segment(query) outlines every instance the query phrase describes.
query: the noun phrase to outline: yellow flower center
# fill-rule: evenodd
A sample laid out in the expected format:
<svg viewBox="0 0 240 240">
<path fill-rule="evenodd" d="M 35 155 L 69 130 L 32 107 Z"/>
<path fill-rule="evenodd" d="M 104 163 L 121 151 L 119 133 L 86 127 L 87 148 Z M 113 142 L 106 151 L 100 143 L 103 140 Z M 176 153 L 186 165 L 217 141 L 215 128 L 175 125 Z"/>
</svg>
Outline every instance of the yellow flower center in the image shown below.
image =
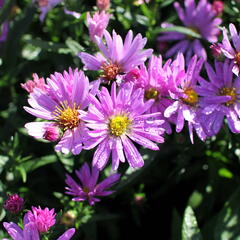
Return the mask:
<svg viewBox="0 0 240 240">
<path fill-rule="evenodd" d="M 184 92 L 187 96 L 187 98 L 182 98 L 181 100 L 185 103 L 189 105 L 194 106 L 198 103 L 198 95 L 194 89 L 192 88 L 188 88 L 184 90 Z"/>
<path fill-rule="evenodd" d="M 83 191 L 88 194 L 90 191 L 88 187 L 83 187 Z"/>
<path fill-rule="evenodd" d="M 226 102 L 225 105 L 228 106 L 229 106 L 235 103 L 237 99 L 237 95 L 236 88 L 229 88 L 225 87 L 221 89 L 220 90 L 219 92 L 220 96 L 231 96 L 232 99 Z"/>
<path fill-rule="evenodd" d="M 109 63 L 105 62 L 102 66 L 103 74 L 100 76 L 106 79 L 107 81 L 111 81 L 116 79 L 117 75 L 121 72 L 121 69 L 119 65 L 115 63 Z"/>
<path fill-rule="evenodd" d="M 235 56 L 235 62 L 239 67 L 240 65 L 240 52 L 238 52 Z"/>
<path fill-rule="evenodd" d="M 121 115 L 117 115 L 110 119 L 109 124 L 109 126 L 110 134 L 116 136 L 120 136 L 126 132 L 131 122 L 127 116 Z"/>
<path fill-rule="evenodd" d="M 63 128 L 64 131 L 69 129 L 73 129 L 79 125 L 80 121 L 79 116 L 79 111 L 78 113 L 79 107 L 76 106 L 76 104 L 73 104 L 73 108 L 72 106 L 71 108 L 67 102 L 63 102 L 60 107 L 58 106 L 57 105 L 56 109 L 53 114 L 54 114 L 54 118 L 57 122 L 59 126 L 59 127 Z"/>
<path fill-rule="evenodd" d="M 199 30 L 195 27 L 187 27 L 195 33 L 199 34 Z M 190 40 L 194 39 L 194 37 L 190 35 L 187 35 L 187 38 Z"/>
<path fill-rule="evenodd" d="M 154 88 L 148 88 L 150 89 L 146 90 L 144 95 L 145 99 L 150 100 L 148 99 L 153 99 L 157 100 L 159 95 L 159 92 Z"/>
</svg>

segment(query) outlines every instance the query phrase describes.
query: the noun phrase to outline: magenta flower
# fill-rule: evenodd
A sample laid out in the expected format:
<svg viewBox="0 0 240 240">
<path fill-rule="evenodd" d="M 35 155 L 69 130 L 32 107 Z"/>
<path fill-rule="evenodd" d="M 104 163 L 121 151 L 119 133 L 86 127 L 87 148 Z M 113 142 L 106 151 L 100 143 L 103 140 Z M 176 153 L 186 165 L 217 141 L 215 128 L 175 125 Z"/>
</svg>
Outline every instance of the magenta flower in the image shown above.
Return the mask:
<svg viewBox="0 0 240 240">
<path fill-rule="evenodd" d="M 202 103 L 203 112 L 206 116 L 203 116 L 204 125 L 207 131 L 208 135 L 212 136 L 218 133 L 223 123 L 224 118 L 226 117 L 230 130 L 234 133 L 240 133 L 240 104 L 239 100 L 240 90 L 240 77 L 233 78 L 232 69 L 233 63 L 226 59 L 224 63 L 215 61 L 215 71 L 207 62 L 205 66 L 208 76 L 209 81 L 202 78 L 199 79 L 200 87 L 198 87 L 198 92 L 202 97 Z"/>
<path fill-rule="evenodd" d="M 188 122 L 188 125 L 191 142 L 193 143 L 193 132 L 194 128 L 201 141 L 205 141 L 206 135 L 203 128 L 198 120 L 199 119 L 200 111 L 199 98 L 197 90 L 197 80 L 203 63 L 203 59 L 197 60 L 196 54 L 190 61 L 186 72 L 184 66 L 184 58 L 182 54 L 179 54 L 176 60 L 172 64 L 172 76 L 169 80 L 169 83 L 172 88 L 169 92 L 171 97 L 174 101 L 170 106 L 165 109 L 164 115 L 166 118 L 176 115 L 176 131 L 181 132 L 184 126 L 185 120 Z"/>
<path fill-rule="evenodd" d="M 96 4 L 99 10 L 101 11 L 105 11 L 109 9 L 110 7 L 110 0 L 96 0 Z"/>
<path fill-rule="evenodd" d="M 92 167 L 91 171 L 87 163 L 84 163 L 84 164 L 80 169 L 75 171 L 76 174 L 81 184 L 79 184 L 72 179 L 72 177 L 67 174 L 66 177 L 67 177 L 65 182 L 68 186 L 64 188 L 67 190 L 66 193 L 67 194 L 74 196 L 73 201 L 83 201 L 87 200 L 88 201 L 90 205 L 94 205 L 95 203 L 100 201 L 99 196 L 106 196 L 110 195 L 115 191 L 106 190 L 109 188 L 114 185 L 118 180 L 119 182 L 120 174 L 115 173 L 105 179 L 101 182 L 97 184 L 98 179 L 99 175 L 99 171 L 96 167 Z"/>
<path fill-rule="evenodd" d="M 222 49 L 223 54 L 234 62 L 234 64 L 232 68 L 233 73 L 239 76 L 240 60 L 240 34 L 238 34 L 235 26 L 231 23 L 229 26 L 229 28 L 231 36 L 232 44 L 231 43 L 227 35 L 227 31 L 224 27 L 223 32 L 223 39 L 221 44 L 220 45 Z"/>
<path fill-rule="evenodd" d="M 14 195 L 9 195 L 7 200 L 6 200 L 4 204 L 4 208 L 12 213 L 16 214 L 16 213 L 20 212 L 23 208 L 24 203 L 24 199 L 22 198 L 17 194 L 12 194 Z"/>
<path fill-rule="evenodd" d="M 109 20 L 111 16 L 110 14 L 104 11 L 99 12 L 95 12 L 92 18 L 88 12 L 87 15 L 87 23 L 89 31 L 90 38 L 94 43 L 95 41 L 95 36 L 102 38 L 104 30 L 107 28 L 109 21 Z"/>
<path fill-rule="evenodd" d="M 84 64 L 86 69 L 93 70 L 102 70 L 101 79 L 106 82 L 110 82 L 114 80 L 121 81 L 123 75 L 127 73 L 137 66 L 143 63 L 152 53 L 152 49 L 144 50 L 143 49 L 148 39 L 142 37 L 139 33 L 134 39 L 131 29 L 128 33 L 125 39 L 124 44 L 122 38 L 113 31 L 112 38 L 109 33 L 105 29 L 104 35 L 106 42 L 106 46 L 103 40 L 98 37 L 94 37 L 98 46 L 102 53 L 103 54 L 99 53 L 95 56 L 89 55 L 91 54 L 80 52 L 79 56 Z"/>
<path fill-rule="evenodd" d="M 38 5 L 41 11 L 40 18 L 40 19 L 43 23 L 43 21 L 47 13 L 58 4 L 64 0 L 33 0 L 33 2 L 37 2 Z"/>
<path fill-rule="evenodd" d="M 197 6 L 195 4 L 195 0 L 184 0 L 185 12 L 178 2 L 175 2 L 174 5 L 180 19 L 184 25 L 188 28 L 201 35 L 201 38 L 211 43 L 215 43 L 218 39 L 218 35 L 220 32 L 218 26 L 221 24 L 222 20 L 216 17 L 216 11 L 213 9 L 211 4 L 206 0 L 200 0 Z M 167 32 L 158 38 L 158 40 L 163 41 L 177 41 L 179 42 L 167 51 L 166 56 L 169 57 L 179 52 L 186 54 L 186 62 L 188 63 L 192 56 L 195 54 L 199 57 L 204 57 L 202 58 L 207 59 L 207 54 L 199 39 L 194 39 L 193 37 L 177 32 Z M 170 27 L 173 25 L 166 24 L 162 27 Z"/>
<path fill-rule="evenodd" d="M 31 76 L 33 76 L 33 80 L 28 80 L 25 84 L 21 83 L 21 87 L 27 91 L 28 93 L 32 93 L 34 89 L 35 88 L 39 88 L 43 91 L 45 92 L 47 87 L 47 84 L 46 86 L 44 78 L 39 78 L 37 74 L 35 73 Z"/>
<path fill-rule="evenodd" d="M 29 222 L 34 222 L 39 232 L 42 233 L 48 232 L 50 228 L 54 225 L 55 225 L 56 220 L 55 219 L 56 213 L 54 213 L 54 209 L 50 210 L 48 208 L 42 209 L 40 208 L 42 207 L 32 207 L 32 211 L 28 211 L 27 216 Z"/>
<path fill-rule="evenodd" d="M 226 57 L 224 57 L 221 47 L 219 43 L 215 43 L 217 44 L 212 44 L 210 47 L 211 53 L 213 57 L 219 61 L 225 60 L 223 59 Z"/>
<path fill-rule="evenodd" d="M 216 15 L 221 15 L 223 13 L 224 9 L 224 2 L 220 0 L 214 0 L 212 5 L 213 7 L 213 9 L 216 13 Z"/>
<path fill-rule="evenodd" d="M 29 221 L 28 216 L 27 218 L 28 214 L 29 213 L 25 214 L 23 221 L 24 227 L 22 230 L 17 224 L 16 224 L 12 222 L 4 222 L 3 225 L 6 230 L 13 240 L 40 240 L 40 238 L 38 230 L 36 224 L 33 222 Z M 69 240 L 74 235 L 75 231 L 75 229 L 73 228 L 71 228 L 61 235 L 57 240 Z"/>
<path fill-rule="evenodd" d="M 115 171 L 119 166 L 119 162 L 125 162 L 125 156 L 131 167 L 135 168 L 144 166 L 144 162 L 142 157 L 132 142 L 133 141 L 147 148 L 154 150 L 158 150 L 159 148 L 153 141 L 161 143 L 165 140 L 161 136 L 165 130 L 159 126 L 164 122 L 159 119 L 160 113 L 145 114 L 150 108 L 154 102 L 153 98 L 145 103 L 144 98 L 144 91 L 141 89 L 134 90 L 133 88 L 134 84 L 130 82 L 121 87 L 117 95 L 116 90 L 116 86 L 115 82 L 112 86 L 110 95 L 107 89 L 103 87 L 97 98 L 91 95 L 91 104 L 89 105 L 88 112 L 83 118 L 86 122 L 86 126 L 93 130 L 89 132 L 89 139 L 85 143 L 85 149 L 91 149 L 98 145 L 93 158 L 93 166 L 95 166 L 99 169 L 103 169 L 107 163 L 111 153 L 112 153 L 112 167 Z"/>
<path fill-rule="evenodd" d="M 55 150 L 60 151 L 66 154 L 71 151 L 75 155 L 80 153 L 82 149 L 82 144 L 85 138 L 87 129 L 83 121 L 81 121 L 81 113 L 78 111 L 85 109 L 89 103 L 88 96 L 90 89 L 89 82 L 82 71 L 69 69 L 69 72 L 64 71 L 63 75 L 59 73 L 50 76 L 47 80 L 47 92 L 43 91 L 39 88 L 34 88 L 34 91 L 31 93 L 28 101 L 31 107 L 24 107 L 25 110 L 36 117 L 48 120 L 47 122 L 32 122 L 25 124 L 28 134 L 36 138 L 43 138 L 52 141 L 57 139 L 58 132 L 57 127 L 61 133 L 59 137 L 60 141 L 56 144 Z M 97 82 L 94 83 L 96 84 L 92 86 L 91 93 L 95 94 L 98 87 Z"/>
</svg>

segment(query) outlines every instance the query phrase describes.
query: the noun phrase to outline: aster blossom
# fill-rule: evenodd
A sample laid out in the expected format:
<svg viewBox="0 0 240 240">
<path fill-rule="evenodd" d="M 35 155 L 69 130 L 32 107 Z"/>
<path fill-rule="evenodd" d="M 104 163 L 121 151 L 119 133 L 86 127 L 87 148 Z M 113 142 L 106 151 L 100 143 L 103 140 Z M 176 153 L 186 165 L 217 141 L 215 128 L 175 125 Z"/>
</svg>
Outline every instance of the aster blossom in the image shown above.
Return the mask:
<svg viewBox="0 0 240 240">
<path fill-rule="evenodd" d="M 6 230 L 10 236 L 13 240 L 40 240 L 40 235 L 34 222 L 30 222 L 27 217 L 27 214 L 25 214 L 23 221 L 24 226 L 23 229 L 13 222 L 4 222 L 3 225 Z M 55 240 L 70 240 L 73 235 L 74 235 L 75 231 L 74 227 L 66 231 L 59 237 Z M 6 240 L 8 239 L 4 239 L 2 240 Z"/>
<path fill-rule="evenodd" d="M 133 39 L 133 31 L 129 30 L 123 43 L 122 37 L 119 35 L 113 30 L 112 37 L 106 29 L 103 34 L 106 41 L 106 45 L 101 38 L 95 36 L 95 41 L 99 48 L 101 52 L 96 54 L 95 56 L 82 52 L 78 54 L 84 64 L 85 68 L 89 70 L 102 70 L 102 73 L 100 77 L 103 81 L 109 83 L 115 80 L 121 82 L 123 76 L 131 70 L 137 66 L 143 63 L 152 53 L 152 49 L 143 50 L 143 48 L 147 42 L 147 38 L 142 38 L 141 34 L 139 34 Z"/>
<path fill-rule="evenodd" d="M 9 195 L 7 199 L 4 204 L 4 208 L 11 212 L 11 213 L 15 213 L 15 214 L 19 212 L 23 209 L 24 201 L 23 197 L 22 199 L 18 194 L 12 194 L 14 195 Z"/>
<path fill-rule="evenodd" d="M 118 167 L 120 162 L 125 162 L 126 158 L 131 167 L 135 168 L 144 166 L 144 162 L 142 157 L 132 142 L 133 141 L 147 148 L 154 150 L 160 149 L 154 141 L 161 144 L 164 140 L 162 136 L 164 129 L 160 127 L 164 121 L 159 119 L 160 113 L 145 114 L 150 108 L 154 102 L 153 98 L 145 103 L 144 98 L 144 90 L 140 88 L 134 91 L 134 85 L 132 82 L 126 83 L 116 93 L 116 83 L 114 82 L 111 88 L 111 94 L 104 86 L 98 94 L 98 100 L 95 96 L 90 96 L 91 100 L 91 104 L 89 105 L 88 112 L 83 118 L 86 123 L 86 126 L 93 130 L 88 132 L 89 138 L 85 143 L 85 149 L 91 149 L 98 145 L 93 157 L 93 166 L 95 166 L 99 169 L 103 169 L 107 163 L 111 153 L 112 153 L 112 167 L 115 171 Z"/>
<path fill-rule="evenodd" d="M 56 73 L 47 78 L 47 91 L 44 91 L 39 88 L 34 88 L 33 92 L 30 93 L 28 101 L 31 107 L 23 107 L 27 112 L 37 117 L 48 121 L 40 122 L 32 122 L 25 124 L 28 134 L 36 138 L 40 138 L 48 140 L 58 140 L 55 150 L 66 154 L 70 152 L 74 154 L 78 154 L 82 151 L 82 146 L 87 130 L 82 120 L 81 122 L 81 115 L 79 111 L 87 107 L 89 103 L 88 96 L 90 90 L 89 81 L 82 71 L 69 69 L 69 73 L 65 70 L 63 74 Z M 96 84 L 91 87 L 91 93 L 94 93 L 98 87 L 97 82 L 94 83 Z M 61 133 L 58 136 L 58 131 Z"/>
<path fill-rule="evenodd" d="M 219 62 L 215 61 L 215 66 L 213 69 L 207 62 L 205 65 L 209 81 L 201 77 L 199 79 L 200 86 L 198 88 L 199 95 L 203 97 L 201 103 L 203 109 L 201 113 L 206 114 L 201 117 L 205 123 L 205 127 L 209 137 L 218 133 L 223 124 L 224 118 L 226 118 L 230 129 L 233 133 L 239 133 L 240 131 L 240 91 L 240 77 L 233 77 L 232 68 L 234 63 L 227 59 L 223 62 Z"/>
<path fill-rule="evenodd" d="M 28 80 L 25 84 L 21 83 L 21 87 L 27 91 L 28 93 L 32 93 L 34 89 L 35 88 L 39 88 L 43 91 L 46 91 L 47 85 L 46 86 L 44 78 L 39 78 L 37 74 L 35 73 L 32 75 L 33 79 L 34 80 Z"/>
<path fill-rule="evenodd" d="M 232 62 L 234 63 L 232 67 L 232 70 L 235 75 L 239 76 L 240 60 L 240 34 L 238 34 L 236 29 L 235 25 L 231 23 L 229 26 L 229 27 L 231 38 L 229 38 L 227 33 L 228 33 L 226 28 L 223 29 L 223 38 L 222 43 L 219 44 L 223 53 L 224 54 L 226 58 L 231 59 Z M 231 43 L 232 40 L 232 45 Z"/>
<path fill-rule="evenodd" d="M 171 65 L 172 72 L 171 79 L 169 79 L 169 83 L 172 87 L 169 92 L 172 99 L 174 100 L 172 104 L 165 109 L 164 116 L 167 118 L 175 115 L 176 119 L 175 123 L 176 125 L 176 132 L 181 132 L 184 126 L 185 121 L 187 121 L 191 141 L 193 144 L 193 130 L 195 130 L 200 139 L 204 141 L 206 139 L 206 135 L 201 124 L 198 120 L 201 113 L 200 103 L 200 99 L 197 90 L 197 83 L 200 71 L 203 63 L 203 59 L 197 60 L 196 54 L 190 61 L 187 70 L 185 71 L 184 63 L 185 63 L 183 54 L 179 54 L 175 61 Z"/>
<path fill-rule="evenodd" d="M 120 174 L 115 173 L 111 175 L 98 184 L 97 183 L 99 176 L 99 170 L 95 167 L 90 168 L 87 163 L 84 163 L 84 164 L 80 169 L 75 171 L 76 174 L 80 182 L 80 184 L 77 183 L 71 176 L 67 174 L 66 177 L 65 183 L 69 186 L 65 187 L 66 191 L 66 195 L 67 194 L 74 196 L 73 201 L 88 201 L 90 205 L 93 205 L 101 200 L 100 199 L 96 197 L 112 195 L 111 194 L 115 191 L 107 190 L 109 188 L 117 182 L 120 178 Z"/>
<path fill-rule="evenodd" d="M 216 11 L 214 11 L 212 5 L 206 0 L 200 0 L 196 7 L 195 0 L 184 0 L 185 10 L 182 8 L 178 2 L 175 2 L 174 5 L 178 15 L 184 26 L 190 29 L 199 34 L 201 38 L 211 43 L 217 42 L 220 31 L 218 28 L 222 21 L 221 18 L 216 17 Z M 191 58 L 194 54 L 207 60 L 207 55 L 205 50 L 200 40 L 199 39 L 195 39 L 191 36 L 177 32 L 168 32 L 157 38 L 161 41 L 179 41 L 175 45 L 166 52 L 166 57 L 169 57 L 179 52 L 185 53 L 186 57 L 187 64 Z M 166 24 L 161 27 L 171 27 L 174 25 Z"/>
</svg>

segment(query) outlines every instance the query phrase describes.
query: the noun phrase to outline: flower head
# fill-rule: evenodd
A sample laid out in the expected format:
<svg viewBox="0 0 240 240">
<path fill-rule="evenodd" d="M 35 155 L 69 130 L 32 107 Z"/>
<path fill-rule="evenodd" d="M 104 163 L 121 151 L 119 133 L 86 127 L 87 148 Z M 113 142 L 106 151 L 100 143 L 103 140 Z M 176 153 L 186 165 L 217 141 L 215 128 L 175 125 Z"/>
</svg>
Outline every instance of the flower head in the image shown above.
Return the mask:
<svg viewBox="0 0 240 240">
<path fill-rule="evenodd" d="M 102 53 L 98 53 L 95 57 L 87 53 L 80 53 L 79 56 L 87 69 L 92 70 L 102 70 L 101 79 L 106 82 L 111 82 L 115 80 L 121 81 L 123 75 L 127 73 L 133 69 L 137 66 L 143 63 L 152 53 L 152 49 L 143 50 L 147 40 L 146 38 L 142 38 L 141 34 L 138 34 L 134 39 L 131 29 L 128 33 L 123 43 L 122 38 L 113 31 L 112 37 L 105 29 L 104 35 L 106 42 L 106 46 L 103 40 L 98 37 L 94 37 L 98 46 Z"/>
<path fill-rule="evenodd" d="M 218 44 L 221 46 L 223 54 L 233 62 L 232 70 L 234 74 L 239 75 L 240 65 L 240 36 L 237 32 L 236 28 L 232 22 L 229 26 L 230 33 L 231 35 L 231 39 L 228 38 L 227 31 L 224 27 L 223 32 L 223 39 L 221 44 Z M 232 41 L 232 45 L 230 41 L 230 39 Z"/>
<path fill-rule="evenodd" d="M 55 148 L 56 151 L 60 151 L 64 153 L 69 153 L 70 151 L 74 154 L 79 154 L 82 149 L 82 144 L 86 135 L 87 130 L 84 123 L 81 119 L 82 110 L 86 108 L 89 103 L 88 96 L 90 89 L 89 82 L 82 71 L 69 69 L 69 73 L 65 70 L 63 74 L 56 73 L 47 79 L 47 92 L 43 91 L 39 88 L 34 88 L 34 91 L 31 93 L 28 101 L 31 107 L 24 107 L 25 110 L 36 117 L 48 120 L 45 122 L 35 122 L 27 123 L 25 126 L 29 134 L 30 135 L 36 138 L 43 138 L 51 141 L 60 140 L 57 144 Z M 97 82 L 91 87 L 91 93 L 95 94 L 96 90 L 98 87 Z"/>
<path fill-rule="evenodd" d="M 14 195 L 9 195 L 7 200 L 6 200 L 4 204 L 4 208 L 12 213 L 16 214 L 16 213 L 20 212 L 23 208 L 24 203 L 24 199 L 22 198 L 17 194 L 12 194 Z"/>
<path fill-rule="evenodd" d="M 216 15 L 221 15 L 224 9 L 224 2 L 220 0 L 214 0 L 213 3 L 213 9 L 216 13 Z"/>
<path fill-rule="evenodd" d="M 240 77 L 233 77 L 232 70 L 233 63 L 226 59 L 225 62 L 219 62 L 215 61 L 215 69 L 213 69 L 207 62 L 205 66 L 208 76 L 209 81 L 202 78 L 199 79 L 200 86 L 198 90 L 200 96 L 202 96 L 202 101 L 201 103 L 203 110 L 204 115 L 202 116 L 204 124 L 206 131 L 210 136 L 214 135 L 218 133 L 223 123 L 224 118 L 227 118 L 228 125 L 231 131 L 235 133 L 240 133 Z"/>
<path fill-rule="evenodd" d="M 212 10 L 212 5 L 206 0 L 200 0 L 196 7 L 195 0 L 184 0 L 185 7 L 185 11 L 178 2 L 175 2 L 174 5 L 180 19 L 185 27 L 187 27 L 201 36 L 201 38 L 211 43 L 217 42 L 219 32 L 218 26 L 221 24 L 222 20 L 216 17 L 216 12 Z M 166 56 L 169 57 L 179 52 L 186 53 L 186 62 L 188 63 L 193 55 L 195 54 L 199 57 L 206 59 L 207 57 L 206 52 L 199 39 L 196 39 L 191 36 L 177 32 L 167 32 L 157 39 L 161 41 L 167 41 L 176 40 L 179 42 L 167 51 Z M 162 27 L 171 27 L 174 25 L 166 24 Z"/>
<path fill-rule="evenodd" d="M 113 193 L 115 191 L 106 190 L 115 184 L 119 179 L 120 178 L 120 174 L 113 174 L 108 177 L 101 182 L 97 184 L 98 179 L 99 175 L 99 170 L 95 167 L 93 167 L 91 171 L 87 163 L 85 163 L 80 169 L 75 171 L 78 178 L 80 182 L 80 184 L 78 184 L 74 179 L 73 181 L 72 177 L 67 174 L 66 183 L 68 185 L 66 188 L 66 194 L 68 194 L 74 196 L 73 201 L 83 201 L 87 200 L 88 201 L 90 205 L 94 205 L 95 203 L 100 201 L 99 196 L 107 196 Z"/>
<path fill-rule="evenodd" d="M 101 11 L 103 12 L 95 12 L 92 18 L 88 12 L 87 17 L 87 21 L 89 32 L 90 38 L 94 43 L 95 41 L 95 36 L 102 38 L 104 30 L 105 30 L 108 24 L 109 20 L 111 16 L 110 14 L 105 12 L 106 11 Z"/>
<path fill-rule="evenodd" d="M 35 73 L 31 76 L 33 76 L 33 80 L 28 80 L 25 84 L 21 83 L 21 87 L 27 91 L 28 93 L 32 93 L 34 89 L 35 88 L 39 88 L 43 91 L 46 91 L 47 85 L 46 86 L 44 78 L 39 78 L 37 74 Z"/>
<path fill-rule="evenodd" d="M 217 44 L 213 44 L 210 46 L 211 52 L 213 57 L 217 59 L 218 61 L 222 61 L 224 58 L 224 54 L 223 56 L 222 50 L 220 46 L 220 44 L 216 43 Z"/>
<path fill-rule="evenodd" d="M 116 83 L 113 83 L 110 94 L 104 86 L 98 96 L 98 98 L 91 96 L 91 103 L 89 107 L 88 112 L 83 118 L 86 122 L 86 126 L 93 130 L 88 132 L 89 138 L 85 143 L 85 148 L 90 149 L 98 145 L 93 158 L 93 166 L 95 166 L 99 169 L 102 169 L 107 163 L 111 153 L 112 153 L 112 167 L 115 171 L 118 167 L 120 162 L 125 162 L 125 158 L 129 162 L 130 166 L 134 168 L 143 166 L 144 162 L 142 157 L 132 142 L 133 141 L 147 148 L 154 150 L 159 150 L 158 145 L 152 141 L 160 143 L 164 141 L 162 135 L 165 130 L 159 126 L 164 122 L 160 118 L 160 113 L 145 114 L 150 108 L 154 102 L 154 99 L 144 102 L 144 90 L 139 88 L 135 91 L 133 82 L 130 82 L 125 84 L 120 88 L 118 94 L 116 91 Z"/>
<path fill-rule="evenodd" d="M 32 207 L 32 211 L 28 211 L 27 215 L 28 221 L 35 223 L 35 224 L 37 228 L 40 233 L 48 232 L 49 229 L 54 225 L 55 225 L 56 220 L 55 219 L 56 213 L 54 213 L 54 209 L 49 210 L 48 208 L 42 209 L 40 208 L 42 207 Z"/>
<path fill-rule="evenodd" d="M 110 0 L 97 0 L 96 3 L 97 6 L 100 11 L 105 11 L 109 9 L 110 5 Z"/>
</svg>

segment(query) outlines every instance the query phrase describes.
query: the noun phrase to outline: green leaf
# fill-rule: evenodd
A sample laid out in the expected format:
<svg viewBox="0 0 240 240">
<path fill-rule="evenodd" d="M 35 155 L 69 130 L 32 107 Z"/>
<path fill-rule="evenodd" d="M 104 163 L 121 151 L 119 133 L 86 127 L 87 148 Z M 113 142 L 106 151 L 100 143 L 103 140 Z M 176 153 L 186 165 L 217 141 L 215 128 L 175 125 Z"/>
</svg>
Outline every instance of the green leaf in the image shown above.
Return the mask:
<svg viewBox="0 0 240 240">
<path fill-rule="evenodd" d="M 240 188 L 238 188 L 234 194 L 231 197 L 225 204 L 223 208 L 220 212 L 217 218 L 216 225 L 214 233 L 215 238 L 213 239 L 222 240 L 240 240 L 240 226 L 239 228 L 240 222 L 240 206 L 239 202 L 240 196 Z"/>
<path fill-rule="evenodd" d="M 22 181 L 25 183 L 27 179 L 27 175 L 26 171 L 23 166 L 19 165 L 21 166 L 17 166 L 16 168 L 20 173 L 22 177 Z"/>
<path fill-rule="evenodd" d="M 66 43 L 67 47 L 70 49 L 71 53 L 75 56 L 77 56 L 78 53 L 84 51 L 84 48 L 77 42 L 71 38 L 67 38 Z"/>
<path fill-rule="evenodd" d="M 189 206 L 185 209 L 183 222 L 182 229 L 182 240 L 202 240 L 202 236 L 201 235 L 200 230 L 198 227 L 197 221 L 193 211 L 191 207 Z"/>
</svg>

